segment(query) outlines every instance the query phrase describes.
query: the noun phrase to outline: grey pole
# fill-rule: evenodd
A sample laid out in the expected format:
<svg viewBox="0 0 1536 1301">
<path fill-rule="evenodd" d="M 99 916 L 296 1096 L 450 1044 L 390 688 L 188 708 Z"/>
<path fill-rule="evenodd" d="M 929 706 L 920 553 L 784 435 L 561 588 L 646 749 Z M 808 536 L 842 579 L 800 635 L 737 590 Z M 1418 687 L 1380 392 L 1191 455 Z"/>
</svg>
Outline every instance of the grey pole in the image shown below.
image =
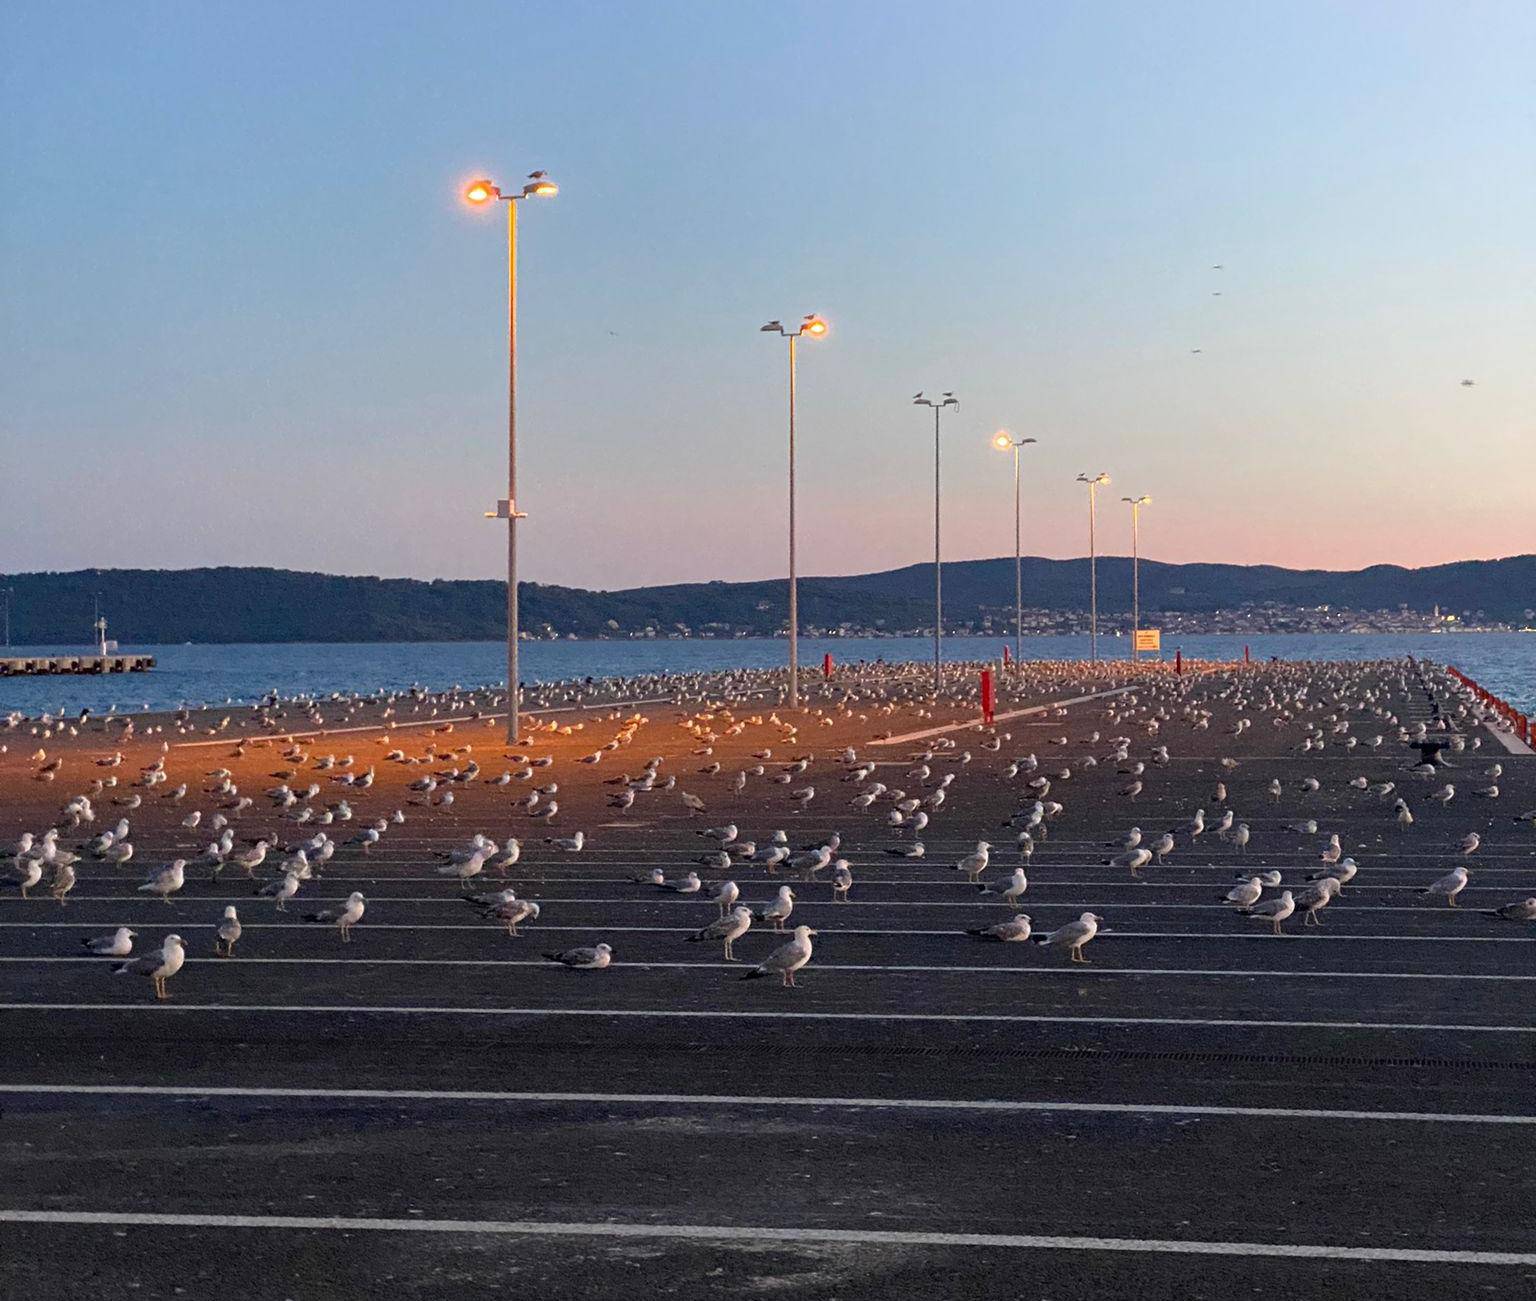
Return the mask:
<svg viewBox="0 0 1536 1301">
<path fill-rule="evenodd" d="M 796 479 L 797 361 L 797 340 L 803 333 L 815 338 L 824 337 L 828 329 L 826 320 L 813 313 L 805 316 L 797 329 L 789 331 L 777 319 L 760 327 L 760 332 L 776 332 L 788 339 L 789 384 L 788 389 L 788 591 L 789 645 L 788 652 L 789 682 L 788 703 L 793 708 L 800 704 L 798 643 L 799 633 L 797 568 Z"/>
<path fill-rule="evenodd" d="M 794 708 L 799 706 L 798 612 L 796 534 L 796 346 L 799 330 L 788 337 L 789 358 L 788 511 L 789 542 L 788 580 L 789 633 L 789 705 Z"/>
<path fill-rule="evenodd" d="M 1096 572 L 1096 493 L 1098 486 L 1110 484 L 1109 474 L 1101 473 L 1091 478 L 1084 474 L 1078 475 L 1078 481 L 1087 484 L 1089 492 L 1090 524 L 1090 657 L 1092 662 L 1097 663 L 1097 595 Z"/>
<path fill-rule="evenodd" d="M 1151 501 L 1150 496 L 1144 494 L 1138 497 L 1125 497 L 1121 499 L 1130 504 L 1132 513 L 1133 569 L 1133 635 L 1131 651 L 1131 657 L 1133 664 L 1140 659 L 1136 641 L 1139 630 L 1139 512 L 1141 507 Z"/>
<path fill-rule="evenodd" d="M 517 457 L 516 424 L 517 322 L 516 245 L 518 202 L 508 201 L 507 208 L 508 323 L 507 328 L 508 373 L 507 412 L 508 448 L 508 560 L 506 636 L 508 708 L 507 740 L 510 745 L 517 742 L 520 728 L 519 619 L 517 552 Z"/>
<path fill-rule="evenodd" d="M 940 506 L 940 407 L 934 406 L 934 439 L 935 465 L 934 488 L 935 595 L 934 660 L 934 690 L 936 695 L 940 692 L 942 681 L 941 643 L 942 637 L 942 574 L 940 528 L 941 511 Z"/>
<path fill-rule="evenodd" d="M 942 685 L 941 643 L 942 639 L 942 580 L 940 512 L 940 477 L 941 467 L 940 444 L 940 415 L 945 406 L 958 408 L 959 402 L 952 392 L 946 391 L 939 400 L 928 399 L 920 390 L 913 398 L 913 404 L 931 407 L 934 415 L 934 529 L 935 551 L 934 572 L 935 592 L 934 655 L 934 690 L 937 697 Z"/>
<path fill-rule="evenodd" d="M 520 728 L 519 673 L 519 612 L 517 558 L 517 521 L 523 517 L 517 506 L 516 382 L 517 378 L 517 212 L 519 200 L 532 196 L 553 196 L 559 189 L 541 170 L 531 173 L 520 193 L 505 193 L 490 180 L 472 181 L 463 194 L 466 200 L 475 206 L 495 201 L 507 204 L 507 353 L 508 357 L 507 382 L 508 495 L 486 518 L 506 518 L 508 525 L 507 550 L 507 603 L 506 640 L 508 710 L 507 717 L 507 742 L 516 743 Z"/>
<path fill-rule="evenodd" d="M 1015 617 L 1014 660 L 1016 667 L 1021 659 L 1022 617 L 1021 536 L 1021 493 L 1020 444 L 1015 442 L 1013 446 L 1015 501 Z"/>
</svg>

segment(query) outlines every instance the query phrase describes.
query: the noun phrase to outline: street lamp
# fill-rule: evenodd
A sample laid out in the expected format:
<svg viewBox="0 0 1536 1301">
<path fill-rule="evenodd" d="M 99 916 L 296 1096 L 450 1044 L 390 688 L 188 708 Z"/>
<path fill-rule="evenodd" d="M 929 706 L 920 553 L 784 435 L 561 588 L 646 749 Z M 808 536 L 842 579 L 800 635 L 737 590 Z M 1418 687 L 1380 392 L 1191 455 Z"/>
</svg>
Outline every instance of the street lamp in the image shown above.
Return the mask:
<svg viewBox="0 0 1536 1301">
<path fill-rule="evenodd" d="M 1097 663 L 1097 601 L 1096 578 L 1096 536 L 1095 532 L 1096 510 L 1096 492 L 1099 486 L 1108 486 L 1111 477 L 1105 472 L 1091 478 L 1084 474 L 1077 475 L 1077 481 L 1088 485 L 1090 524 L 1090 655 L 1093 662 Z"/>
<path fill-rule="evenodd" d="M 789 547 L 788 588 L 789 623 L 789 706 L 799 706 L 798 616 L 796 524 L 796 341 L 803 334 L 822 339 L 828 332 L 827 322 L 816 314 L 808 314 L 796 330 L 789 331 L 776 319 L 760 327 L 760 332 L 775 332 L 788 339 L 789 374 L 788 397 L 788 485 Z"/>
<path fill-rule="evenodd" d="M 934 692 L 938 696 L 942 685 L 941 647 L 942 625 L 942 591 L 940 525 L 940 419 L 942 410 L 947 407 L 959 408 L 959 400 L 948 390 L 937 400 L 927 398 L 921 390 L 913 398 L 913 404 L 928 406 L 933 410 L 935 466 L 934 487 L 935 593 L 934 654 Z"/>
<path fill-rule="evenodd" d="M 507 233 L 508 300 L 507 321 L 508 370 L 507 405 L 508 451 L 508 498 L 498 501 L 496 510 L 486 512 L 486 518 L 508 520 L 507 646 L 508 703 L 507 742 L 517 742 L 520 722 L 519 693 L 519 618 L 517 560 L 517 521 L 526 515 L 517 509 L 516 379 L 516 242 L 518 202 L 529 197 L 550 197 L 558 193 L 558 187 L 542 170 L 531 173 L 519 192 L 507 193 L 488 179 L 477 179 L 465 187 L 463 198 L 476 207 L 495 201 L 507 204 Z"/>
<path fill-rule="evenodd" d="M 1144 494 L 1134 498 L 1127 496 L 1121 499 L 1131 505 L 1133 550 L 1133 631 L 1131 657 L 1133 664 L 1138 658 L 1137 635 L 1139 631 L 1139 515 L 1141 507 L 1151 502 L 1152 498 Z"/>
<path fill-rule="evenodd" d="M 1020 450 L 1022 446 L 1034 444 L 1038 441 L 1033 438 L 1014 439 L 1007 430 L 999 430 L 992 440 L 993 446 L 1001 451 L 1013 450 L 1015 513 L 1015 623 L 1014 658 L 1016 665 L 1021 659 L 1022 607 L 1021 551 L 1020 459 Z"/>
<path fill-rule="evenodd" d="M 4 619 L 4 644 L 6 648 L 11 648 L 11 632 L 10 611 L 11 598 L 14 594 L 14 588 L 8 587 L 0 590 L 0 595 L 3 595 Z"/>
</svg>

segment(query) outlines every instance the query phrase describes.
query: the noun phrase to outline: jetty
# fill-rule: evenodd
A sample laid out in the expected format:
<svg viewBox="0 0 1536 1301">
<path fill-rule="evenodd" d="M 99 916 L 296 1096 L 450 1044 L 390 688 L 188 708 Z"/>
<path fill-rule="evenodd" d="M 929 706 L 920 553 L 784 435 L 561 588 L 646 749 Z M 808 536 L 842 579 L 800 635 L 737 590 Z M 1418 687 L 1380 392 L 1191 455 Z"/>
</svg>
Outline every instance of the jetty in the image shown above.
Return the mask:
<svg viewBox="0 0 1536 1301">
<path fill-rule="evenodd" d="M 88 652 L 77 654 L 56 654 L 0 658 L 0 677 L 64 674 L 89 674 L 140 672 L 152 670 L 156 663 L 154 656 L 141 654 L 106 654 Z"/>
</svg>

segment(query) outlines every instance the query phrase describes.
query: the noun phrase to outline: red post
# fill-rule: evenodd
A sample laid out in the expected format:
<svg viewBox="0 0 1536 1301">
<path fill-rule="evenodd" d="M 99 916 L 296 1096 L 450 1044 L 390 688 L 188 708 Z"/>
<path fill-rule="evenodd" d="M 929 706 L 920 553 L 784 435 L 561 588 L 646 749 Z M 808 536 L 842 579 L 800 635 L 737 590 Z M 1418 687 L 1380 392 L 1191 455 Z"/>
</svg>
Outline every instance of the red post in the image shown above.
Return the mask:
<svg viewBox="0 0 1536 1301">
<path fill-rule="evenodd" d="M 1250 648 L 1249 646 L 1245 644 L 1244 649 L 1244 663 L 1247 664 L 1251 663 Z"/>
<path fill-rule="evenodd" d="M 1005 644 L 1002 649 L 1002 662 L 1006 667 L 1012 663 L 1011 648 Z"/>
<path fill-rule="evenodd" d="M 995 704 L 995 692 L 993 674 L 990 669 L 983 669 L 981 673 L 980 683 L 981 707 L 984 721 L 991 724 L 994 720 Z"/>
<path fill-rule="evenodd" d="M 822 669 L 824 678 L 829 679 L 833 676 L 834 666 L 834 662 L 832 653 L 828 652 L 824 654 Z"/>
<path fill-rule="evenodd" d="M 1175 666 L 1175 671 L 1176 675 L 1182 675 L 1182 653 L 1181 649 L 1176 649 Z"/>
</svg>

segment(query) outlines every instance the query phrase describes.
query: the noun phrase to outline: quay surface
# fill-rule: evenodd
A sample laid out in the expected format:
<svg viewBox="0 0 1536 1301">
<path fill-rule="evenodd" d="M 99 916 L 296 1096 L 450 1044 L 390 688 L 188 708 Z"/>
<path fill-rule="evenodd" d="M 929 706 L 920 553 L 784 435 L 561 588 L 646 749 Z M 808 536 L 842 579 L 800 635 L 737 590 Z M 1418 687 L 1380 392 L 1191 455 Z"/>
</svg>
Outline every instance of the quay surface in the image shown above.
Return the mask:
<svg viewBox="0 0 1536 1301">
<path fill-rule="evenodd" d="M 59 823 L 63 802 L 97 782 L 94 823 L 59 836 L 71 850 L 125 816 L 136 853 L 121 869 L 82 855 L 67 902 L 0 894 L 0 1161 L 0 1290 L 15 1296 L 492 1297 L 531 1288 L 543 1297 L 1383 1298 L 1530 1295 L 1536 1276 L 1536 926 L 1483 915 L 1536 887 L 1536 756 L 1510 752 L 1447 674 L 1398 664 L 1205 666 L 1187 677 L 1121 665 L 1030 666 L 1000 693 L 996 727 L 976 725 L 974 674 L 957 669 L 938 702 L 926 699 L 926 669 L 842 688 L 789 712 L 769 674 L 625 688 L 617 705 L 549 689 L 527 707 L 557 728 L 508 750 L 491 693 L 301 706 L 90 722 L 73 733 L 28 722 L 0 733 L 0 844 Z M 797 848 L 839 833 L 854 879 L 849 903 L 833 902 L 829 882 L 737 863 L 728 873 L 755 907 L 788 882 L 817 941 L 796 988 L 738 979 L 781 940 L 756 922 L 727 965 L 717 944 L 684 942 L 718 913 L 714 904 L 635 881 L 655 868 L 680 879 L 714 843 L 699 833 L 729 821 L 761 846 L 780 828 Z M 242 842 L 266 833 L 291 846 L 313 834 L 261 792 L 317 783 L 316 815 L 346 798 L 354 817 L 328 826 L 337 854 L 281 913 L 244 873 L 199 864 L 223 771 L 256 804 L 231 819 Z M 986 943 L 964 933 L 1011 915 L 954 866 L 982 838 L 994 844 L 989 881 L 1019 864 L 1014 818 L 1045 777 L 1061 811 L 1036 840 L 1023 907 L 1039 936 L 1091 909 L 1105 920 L 1082 965 L 1031 944 Z M 1299 890 L 1331 832 L 1360 870 L 1313 928 L 1292 917 L 1282 938 L 1221 900 L 1238 872 L 1276 869 Z M 437 857 L 477 833 L 523 840 L 520 862 L 472 883 L 540 902 L 518 939 L 465 903 Z M 144 955 L 174 929 L 189 946 L 166 1003 L 80 944 L 129 924 Z M 891 856 L 913 833 L 888 827 L 890 794 L 855 808 L 845 746 L 878 765 L 870 779 L 932 802 L 923 859 Z M 1400 732 L 1443 722 L 1461 739 L 1442 770 L 1420 776 Z M 1177 846 L 1138 878 L 1110 861 L 1131 825 Z M 349 945 L 303 916 L 356 890 L 369 902 Z M 655 755 L 679 783 L 618 811 L 609 799 Z M 568 971 L 540 955 L 605 939 L 616 951 L 607 971 Z M 180 855 L 194 863 L 168 903 L 137 891 L 146 871 Z M 409 784 L 473 762 L 481 769 L 446 805 Z M 1463 861 L 1472 875 L 1456 909 L 1418 891 Z M 233 959 L 214 957 L 214 930 L 229 903 L 246 926 Z M 407 817 L 369 851 L 348 845 L 360 826 L 400 808 Z M 531 788 L 554 782 L 560 812 L 546 825 L 518 807 Z M 1415 814 L 1409 828 L 1360 780 L 1394 783 Z M 1213 830 L 1227 808 L 1253 833 L 1241 851 Z M 366 790 L 335 782 L 346 756 L 377 774 Z M 552 760 L 503 787 L 487 780 L 523 766 L 512 754 Z M 543 842 L 585 830 L 580 853 Z M 162 756 L 167 782 L 134 784 Z"/>
</svg>

